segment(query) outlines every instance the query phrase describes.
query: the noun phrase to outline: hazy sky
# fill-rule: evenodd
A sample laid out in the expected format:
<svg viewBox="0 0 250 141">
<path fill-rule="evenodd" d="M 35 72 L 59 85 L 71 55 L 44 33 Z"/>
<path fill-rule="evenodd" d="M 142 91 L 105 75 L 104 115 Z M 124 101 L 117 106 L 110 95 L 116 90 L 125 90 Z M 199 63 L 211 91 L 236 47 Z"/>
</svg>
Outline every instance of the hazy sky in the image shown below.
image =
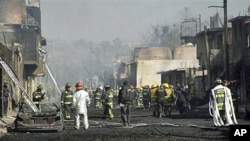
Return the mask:
<svg viewBox="0 0 250 141">
<path fill-rule="evenodd" d="M 208 6 L 223 6 L 223 0 L 41 0 L 42 24 L 42 33 L 45 38 L 49 40 L 58 39 L 62 39 L 68 41 L 73 40 L 77 40 L 82 38 L 88 41 L 98 42 L 106 40 L 112 41 L 113 39 L 118 38 L 126 42 L 140 42 L 144 33 L 150 29 L 151 25 L 172 25 L 176 23 L 180 23 L 187 16 L 187 18 L 198 18 L 200 13 L 201 15 L 202 22 L 208 21 L 209 17 L 213 15 L 218 11 L 223 16 L 223 9 L 219 8 L 208 8 Z M 233 17 L 247 13 L 247 9 L 250 3 L 250 0 L 228 0 L 228 17 Z"/>
</svg>

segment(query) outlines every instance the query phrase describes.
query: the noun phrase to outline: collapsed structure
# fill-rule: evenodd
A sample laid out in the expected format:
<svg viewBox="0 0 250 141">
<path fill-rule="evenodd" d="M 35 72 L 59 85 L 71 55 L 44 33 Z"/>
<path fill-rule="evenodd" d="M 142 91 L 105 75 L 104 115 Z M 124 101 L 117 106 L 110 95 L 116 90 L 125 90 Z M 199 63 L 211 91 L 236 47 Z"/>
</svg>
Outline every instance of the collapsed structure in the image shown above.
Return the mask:
<svg viewBox="0 0 250 141">
<path fill-rule="evenodd" d="M 42 46 L 46 46 L 46 40 L 41 34 L 41 21 L 40 0 L 0 0 L 0 55 L 2 59 L 8 64 L 13 71 L 17 78 L 29 95 L 33 92 L 36 87 L 36 77 L 45 75 L 45 65 L 44 67 L 45 59 L 41 55 Z M 12 92 L 12 98 L 16 105 L 18 104 L 21 98 L 22 90 L 16 86 L 9 76 L 5 70 L 1 66 L 0 71 L 0 82 L 1 86 L 5 81 L 9 84 Z M 0 111 L 0 116 L 2 116 L 2 111 Z"/>
</svg>

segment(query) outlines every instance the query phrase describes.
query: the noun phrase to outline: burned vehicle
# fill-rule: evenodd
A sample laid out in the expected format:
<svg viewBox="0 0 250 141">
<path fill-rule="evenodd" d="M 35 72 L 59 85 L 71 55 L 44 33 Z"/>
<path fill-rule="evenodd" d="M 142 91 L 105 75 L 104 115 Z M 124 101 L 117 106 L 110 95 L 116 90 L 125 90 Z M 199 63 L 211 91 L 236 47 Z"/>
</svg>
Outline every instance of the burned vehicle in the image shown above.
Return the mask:
<svg viewBox="0 0 250 141">
<path fill-rule="evenodd" d="M 18 132 L 35 131 L 62 131 L 64 127 L 64 121 L 62 112 L 59 107 L 55 104 L 46 103 L 42 103 L 40 106 L 40 112 L 34 112 L 29 105 L 28 105 L 24 103 L 20 107 L 15 120 L 14 121 L 14 128 L 13 130 Z"/>
</svg>

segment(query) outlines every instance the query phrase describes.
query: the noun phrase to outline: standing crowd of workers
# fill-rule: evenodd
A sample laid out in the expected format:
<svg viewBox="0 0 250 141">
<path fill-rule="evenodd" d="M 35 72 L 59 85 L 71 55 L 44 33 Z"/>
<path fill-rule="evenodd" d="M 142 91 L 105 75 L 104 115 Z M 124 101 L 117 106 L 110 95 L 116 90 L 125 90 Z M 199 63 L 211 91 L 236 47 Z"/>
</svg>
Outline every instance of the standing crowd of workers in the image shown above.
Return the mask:
<svg viewBox="0 0 250 141">
<path fill-rule="evenodd" d="M 178 110 L 181 116 L 185 117 L 187 111 L 191 109 L 190 102 L 189 104 L 190 99 L 189 92 L 185 85 L 183 84 L 177 83 L 176 87 L 167 83 L 163 83 L 160 85 L 156 84 L 158 83 L 153 83 L 151 86 L 149 93 L 149 100 L 150 104 L 149 104 L 153 112 L 153 116 L 160 117 L 170 117 L 173 110 Z"/>
<path fill-rule="evenodd" d="M 124 81 L 123 84 L 119 88 L 118 92 L 116 94 L 111 88 L 110 84 L 105 84 L 102 88 L 102 86 L 97 87 L 92 96 L 94 100 L 94 105 L 96 109 L 103 109 L 102 118 L 104 119 L 109 118 L 111 121 L 114 117 L 113 108 L 117 99 L 117 104 L 120 108 L 120 116 L 124 126 L 126 127 L 130 125 L 131 112 L 131 108 L 141 108 L 145 110 L 148 109 L 152 110 L 152 115 L 159 118 L 163 117 L 167 117 L 171 116 L 172 111 L 175 110 L 179 112 L 182 117 L 185 117 L 187 112 L 192 108 L 190 102 L 194 94 L 193 86 L 188 88 L 184 83 L 176 83 L 176 87 L 165 82 L 159 85 L 157 83 L 153 83 L 151 87 L 148 85 L 140 87 L 129 84 L 128 81 Z M 71 90 L 71 84 L 66 82 L 65 88 L 61 95 L 61 106 L 63 110 L 64 118 L 66 120 L 71 120 L 73 115 L 75 118 L 75 128 L 79 130 L 81 121 L 83 122 L 84 129 L 89 129 L 88 116 L 87 110 L 91 103 L 91 98 L 89 94 L 84 87 L 83 82 L 77 82 L 75 85 L 75 91 Z M 211 116 L 213 116 L 214 124 L 216 126 L 229 125 L 233 124 L 237 124 L 235 113 L 236 109 L 235 107 L 237 103 L 233 101 L 231 90 L 228 88 L 230 83 L 229 81 L 223 81 L 218 78 L 215 82 L 215 86 L 211 88 L 209 96 L 210 97 L 209 106 Z M 44 98 L 45 93 L 42 92 L 42 86 L 38 85 L 37 90 L 33 94 L 33 100 L 39 110 L 39 104 Z M 8 92 L 6 89 L 6 97 Z"/>
</svg>

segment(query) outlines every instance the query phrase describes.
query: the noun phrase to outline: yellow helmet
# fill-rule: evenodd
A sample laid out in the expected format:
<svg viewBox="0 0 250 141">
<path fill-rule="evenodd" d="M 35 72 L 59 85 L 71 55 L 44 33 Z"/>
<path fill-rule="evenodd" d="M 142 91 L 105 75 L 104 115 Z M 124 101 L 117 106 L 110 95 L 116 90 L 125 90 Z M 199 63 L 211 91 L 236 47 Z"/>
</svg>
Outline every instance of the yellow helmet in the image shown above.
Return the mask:
<svg viewBox="0 0 250 141">
<path fill-rule="evenodd" d="M 140 86 L 136 86 L 136 89 L 142 90 L 144 89 Z"/>
<path fill-rule="evenodd" d="M 151 88 L 155 88 L 159 86 L 158 85 L 157 83 L 153 83 L 151 86 Z"/>
<path fill-rule="evenodd" d="M 163 83 L 163 85 L 165 88 L 169 88 L 169 84 L 167 83 Z"/>
</svg>

